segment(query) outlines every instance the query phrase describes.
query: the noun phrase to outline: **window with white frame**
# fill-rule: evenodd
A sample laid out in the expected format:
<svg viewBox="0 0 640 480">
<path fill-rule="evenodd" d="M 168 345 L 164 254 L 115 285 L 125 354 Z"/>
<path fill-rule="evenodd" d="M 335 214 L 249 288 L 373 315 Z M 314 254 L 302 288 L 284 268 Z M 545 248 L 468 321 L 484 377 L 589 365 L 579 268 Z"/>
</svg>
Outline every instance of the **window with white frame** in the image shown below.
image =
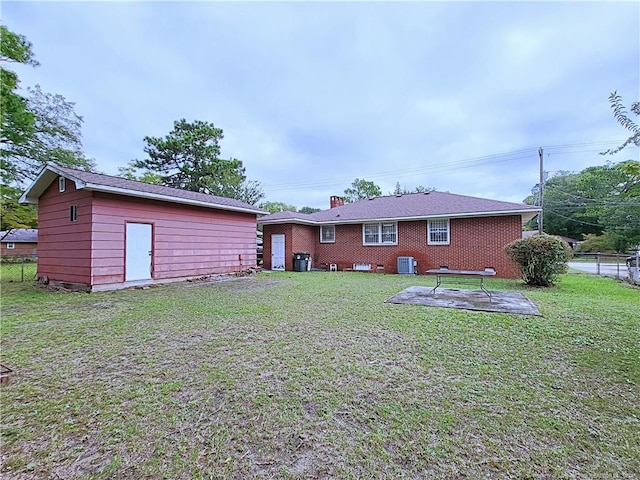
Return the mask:
<svg viewBox="0 0 640 480">
<path fill-rule="evenodd" d="M 363 225 L 363 245 L 393 245 L 397 244 L 397 223 L 367 223 Z"/>
<path fill-rule="evenodd" d="M 15 243 L 11 242 L 7 243 L 7 249 L 15 249 Z"/>
<path fill-rule="evenodd" d="M 335 243 L 335 225 L 321 225 L 320 228 L 320 243 Z"/>
<path fill-rule="evenodd" d="M 64 177 L 59 177 L 59 192 L 65 192 L 66 188 L 66 178 Z"/>
<path fill-rule="evenodd" d="M 449 219 L 439 219 L 435 220 L 428 220 L 427 225 L 427 229 L 428 245 L 448 245 L 450 242 L 450 236 Z"/>
<path fill-rule="evenodd" d="M 75 205 L 71 205 L 73 206 L 70 206 L 69 214 L 69 218 L 71 222 L 73 222 L 77 221 L 77 206 Z"/>
</svg>

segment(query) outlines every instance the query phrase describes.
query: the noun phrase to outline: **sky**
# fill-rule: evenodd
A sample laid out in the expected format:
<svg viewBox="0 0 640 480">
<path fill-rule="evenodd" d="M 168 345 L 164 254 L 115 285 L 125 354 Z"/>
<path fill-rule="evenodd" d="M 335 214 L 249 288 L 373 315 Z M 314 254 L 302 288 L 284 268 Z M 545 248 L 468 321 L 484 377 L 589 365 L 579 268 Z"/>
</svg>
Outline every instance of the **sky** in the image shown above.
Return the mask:
<svg viewBox="0 0 640 480">
<path fill-rule="evenodd" d="M 144 136 L 164 137 L 179 119 L 207 121 L 224 130 L 221 157 L 242 159 L 248 179 L 260 182 L 268 201 L 326 209 L 331 195 L 342 195 L 356 178 L 375 182 L 387 195 L 399 184 L 408 191 L 420 186 L 456 193 L 520 203 L 538 182 L 540 171 L 538 148 L 543 147 L 543 170 L 551 175 L 640 157 L 636 146 L 610 157 L 598 154 L 621 143 L 630 134 L 614 120 L 607 97 L 615 89 L 628 107 L 640 98 L 640 2 L 20 2 L 2 1 L 2 24 L 31 41 L 39 67 L 13 66 L 24 88 L 39 84 L 43 91 L 63 95 L 83 118 L 83 143 L 86 156 L 95 159 L 100 172 L 113 175 L 132 160 L 144 158 Z"/>
</svg>

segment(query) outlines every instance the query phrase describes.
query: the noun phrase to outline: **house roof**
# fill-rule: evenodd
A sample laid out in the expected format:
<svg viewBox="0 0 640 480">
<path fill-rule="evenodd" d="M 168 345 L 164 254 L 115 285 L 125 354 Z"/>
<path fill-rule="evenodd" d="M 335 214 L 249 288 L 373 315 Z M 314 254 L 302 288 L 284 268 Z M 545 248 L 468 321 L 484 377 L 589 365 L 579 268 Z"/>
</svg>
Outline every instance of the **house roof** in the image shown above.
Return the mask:
<svg viewBox="0 0 640 480">
<path fill-rule="evenodd" d="M 307 214 L 299 212 L 283 211 L 284 212 L 279 212 L 268 215 L 261 218 L 266 218 L 269 220 L 265 223 L 289 223 L 312 224 L 316 224 L 317 220 L 314 218 L 314 214 Z M 264 222 L 259 221 L 260 224 Z"/>
<path fill-rule="evenodd" d="M 155 185 L 128 179 L 47 164 L 35 180 L 20 198 L 20 203 L 28 203 L 37 204 L 39 198 L 49 186 L 59 175 L 75 182 L 76 189 L 81 189 L 170 202 L 212 208 L 258 214 L 263 214 L 267 212 L 247 203 L 234 199 L 178 189 L 170 187 Z"/>
<path fill-rule="evenodd" d="M 521 203 L 514 203 L 442 192 L 433 191 L 431 192 L 375 197 L 310 214 L 305 214 L 294 212 L 281 212 L 265 216 L 259 219 L 257 223 L 266 224 L 291 223 L 312 224 L 325 224 L 356 223 L 364 221 L 382 221 L 415 220 L 431 218 L 446 218 L 508 215 L 521 214 L 523 223 L 532 218 L 540 211 L 539 207 L 532 206 Z"/>
<path fill-rule="evenodd" d="M 558 235 L 552 235 L 556 237 L 557 237 L 570 244 L 572 243 L 574 244 L 581 243 L 581 241 L 570 237 Z M 535 230 L 531 231 L 523 231 L 522 234 L 522 238 L 526 238 L 537 235 L 539 234 L 538 230 Z M 545 234 L 546 236 L 546 233 L 542 233 Z"/>
<path fill-rule="evenodd" d="M 37 243 L 38 239 L 38 229 L 13 229 L 8 231 L 0 231 L 0 241 L 3 243 Z"/>
</svg>

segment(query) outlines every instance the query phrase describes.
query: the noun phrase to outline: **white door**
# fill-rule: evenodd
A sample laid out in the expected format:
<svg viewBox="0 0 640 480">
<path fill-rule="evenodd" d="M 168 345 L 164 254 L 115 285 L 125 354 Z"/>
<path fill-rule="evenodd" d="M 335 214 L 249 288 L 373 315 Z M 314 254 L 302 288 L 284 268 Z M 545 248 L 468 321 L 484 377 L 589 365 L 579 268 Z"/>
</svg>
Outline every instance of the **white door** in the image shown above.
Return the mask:
<svg viewBox="0 0 640 480">
<path fill-rule="evenodd" d="M 125 281 L 144 280 L 151 279 L 152 241 L 152 225 L 148 224 L 130 223 L 126 223 L 126 230 L 125 261 Z"/>
<path fill-rule="evenodd" d="M 285 270 L 285 234 L 273 234 L 271 237 L 271 270 Z"/>
</svg>

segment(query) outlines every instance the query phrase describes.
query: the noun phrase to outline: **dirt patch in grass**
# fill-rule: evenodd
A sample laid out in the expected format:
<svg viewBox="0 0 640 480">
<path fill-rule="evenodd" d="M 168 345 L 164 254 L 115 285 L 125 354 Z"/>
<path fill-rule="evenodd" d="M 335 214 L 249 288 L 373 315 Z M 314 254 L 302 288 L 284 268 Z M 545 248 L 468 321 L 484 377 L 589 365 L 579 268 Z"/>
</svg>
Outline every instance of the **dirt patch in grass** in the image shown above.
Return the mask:
<svg viewBox="0 0 640 480">
<path fill-rule="evenodd" d="M 261 290 L 288 283 L 284 279 L 265 276 L 250 275 L 246 276 L 222 275 L 218 275 L 186 282 L 182 282 L 178 284 L 168 285 L 166 287 L 183 288 L 206 287 L 213 287 L 220 288 L 221 284 L 225 284 L 225 287 L 229 290 L 233 290 L 245 292 L 257 289 Z"/>
</svg>

